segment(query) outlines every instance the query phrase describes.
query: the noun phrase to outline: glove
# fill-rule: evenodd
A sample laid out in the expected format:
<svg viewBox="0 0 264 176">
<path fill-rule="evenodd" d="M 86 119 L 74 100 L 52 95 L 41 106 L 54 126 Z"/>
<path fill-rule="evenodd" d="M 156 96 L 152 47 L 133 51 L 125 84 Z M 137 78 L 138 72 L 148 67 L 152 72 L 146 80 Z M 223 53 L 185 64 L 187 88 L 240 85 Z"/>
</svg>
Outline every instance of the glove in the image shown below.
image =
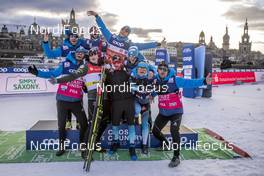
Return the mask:
<svg viewBox="0 0 264 176">
<path fill-rule="evenodd" d="M 82 87 L 82 89 L 84 93 L 88 93 L 88 89 L 87 88 L 84 84 Z"/>
<path fill-rule="evenodd" d="M 38 71 L 35 65 L 31 66 L 29 66 L 28 69 L 29 73 L 30 73 L 37 76 L 38 75 Z"/>
<path fill-rule="evenodd" d="M 51 79 L 48 79 L 49 82 L 54 85 L 57 84 L 57 79 L 53 77 L 49 78 Z"/>
</svg>

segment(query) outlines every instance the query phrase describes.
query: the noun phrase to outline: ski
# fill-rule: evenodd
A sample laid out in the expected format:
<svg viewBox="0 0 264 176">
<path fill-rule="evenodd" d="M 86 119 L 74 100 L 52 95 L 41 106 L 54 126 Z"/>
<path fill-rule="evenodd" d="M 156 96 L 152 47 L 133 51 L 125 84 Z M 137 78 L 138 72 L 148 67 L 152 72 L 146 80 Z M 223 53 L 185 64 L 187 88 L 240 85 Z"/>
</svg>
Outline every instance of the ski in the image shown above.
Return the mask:
<svg viewBox="0 0 264 176">
<path fill-rule="evenodd" d="M 89 132 L 86 152 L 86 157 L 84 163 L 83 168 L 87 173 L 88 171 L 89 173 L 91 164 L 93 152 L 94 152 L 94 147 L 96 146 L 95 142 L 97 135 L 98 129 L 98 125 L 99 127 L 102 118 L 103 112 L 103 93 L 102 89 L 104 81 L 105 75 L 105 70 L 103 67 L 101 73 L 101 78 L 99 84 L 101 86 L 97 86 L 97 92 L 96 103 L 94 109 L 93 116 L 90 129 L 89 128 Z"/>
</svg>

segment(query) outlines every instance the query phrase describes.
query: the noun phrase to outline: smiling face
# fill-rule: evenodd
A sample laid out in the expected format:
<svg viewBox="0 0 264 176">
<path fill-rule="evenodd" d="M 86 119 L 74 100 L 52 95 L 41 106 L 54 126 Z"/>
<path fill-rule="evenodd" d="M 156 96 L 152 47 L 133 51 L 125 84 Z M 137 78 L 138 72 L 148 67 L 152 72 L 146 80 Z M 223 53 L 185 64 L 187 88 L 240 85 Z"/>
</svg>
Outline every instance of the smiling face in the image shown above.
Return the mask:
<svg viewBox="0 0 264 176">
<path fill-rule="evenodd" d="M 130 63 L 134 64 L 136 61 L 137 60 L 136 57 L 132 56 L 131 56 L 127 59 L 129 59 Z"/>
<path fill-rule="evenodd" d="M 69 40 L 72 45 L 76 45 L 78 40 L 78 36 L 76 35 L 70 35 L 69 38 Z"/>
<path fill-rule="evenodd" d="M 122 27 L 119 33 L 120 36 L 123 37 L 128 37 L 129 33 L 129 29 L 127 27 L 123 27 L 123 29 Z"/>
<path fill-rule="evenodd" d="M 115 70 L 121 70 L 122 68 L 122 62 L 120 61 L 114 61 L 113 64 Z"/>
<path fill-rule="evenodd" d="M 144 67 L 138 67 L 137 72 L 138 75 L 141 76 L 145 76 L 147 73 L 147 69 Z"/>
<path fill-rule="evenodd" d="M 90 52 L 89 55 L 89 61 L 94 64 L 98 64 L 98 61 L 99 57 L 97 51 L 92 51 L 94 52 Z"/>
<path fill-rule="evenodd" d="M 76 52 L 75 55 L 76 60 L 81 61 L 84 59 L 84 53 L 82 52 Z"/>
<path fill-rule="evenodd" d="M 168 74 L 168 68 L 163 66 L 162 67 L 158 67 L 158 73 L 161 79 L 162 77 L 162 79 L 165 78 Z"/>
<path fill-rule="evenodd" d="M 95 39 L 99 37 L 100 32 L 99 32 L 98 28 L 94 27 L 92 27 L 90 31 L 90 34 L 91 38 Z"/>
</svg>

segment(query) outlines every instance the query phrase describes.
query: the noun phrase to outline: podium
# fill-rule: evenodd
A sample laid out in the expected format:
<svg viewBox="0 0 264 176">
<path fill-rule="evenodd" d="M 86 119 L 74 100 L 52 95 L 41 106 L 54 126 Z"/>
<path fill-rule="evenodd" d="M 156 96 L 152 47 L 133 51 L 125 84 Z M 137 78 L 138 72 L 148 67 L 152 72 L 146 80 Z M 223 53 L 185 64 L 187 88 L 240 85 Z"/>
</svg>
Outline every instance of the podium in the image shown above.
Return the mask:
<svg viewBox="0 0 264 176">
<path fill-rule="evenodd" d="M 58 133 L 57 120 L 40 120 L 29 129 L 26 132 L 26 150 L 54 150 L 58 148 Z M 191 129 L 183 125 L 180 128 L 181 144 L 187 146 L 194 146 L 198 140 L 198 133 Z M 66 135 L 66 149 L 76 149 L 79 142 L 79 130 L 73 128 L 72 130 L 67 130 Z M 129 148 L 128 129 L 126 124 L 121 124 L 119 131 L 119 136 L 120 148 Z M 112 141 L 112 130 L 111 125 L 109 125 L 101 138 L 101 147 L 106 148 L 104 149 L 109 149 Z M 160 142 L 151 134 L 149 135 L 148 144 L 150 148 L 155 148 L 160 146 Z M 141 132 L 141 127 L 136 125 L 136 138 L 135 145 L 136 143 L 136 148 L 140 148 L 142 139 Z M 166 138 L 170 141 L 172 141 L 169 126 L 167 126 L 162 130 Z M 73 126 L 75 127 L 74 122 L 73 120 Z"/>
</svg>

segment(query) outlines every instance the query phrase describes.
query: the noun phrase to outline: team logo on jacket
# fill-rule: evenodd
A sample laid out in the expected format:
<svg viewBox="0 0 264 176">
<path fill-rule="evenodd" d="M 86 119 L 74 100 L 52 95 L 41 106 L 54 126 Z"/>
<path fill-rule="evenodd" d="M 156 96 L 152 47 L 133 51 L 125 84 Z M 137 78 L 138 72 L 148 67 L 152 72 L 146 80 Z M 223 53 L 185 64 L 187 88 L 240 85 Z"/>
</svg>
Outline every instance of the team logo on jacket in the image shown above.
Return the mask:
<svg viewBox="0 0 264 176">
<path fill-rule="evenodd" d="M 68 46 L 64 45 L 62 46 L 63 50 L 68 50 L 70 48 Z"/>
<path fill-rule="evenodd" d="M 69 62 L 65 62 L 64 65 L 64 67 L 70 67 L 70 63 Z"/>
<path fill-rule="evenodd" d="M 62 91 L 64 91 L 68 88 L 67 87 L 66 85 L 62 85 L 61 88 Z"/>
<path fill-rule="evenodd" d="M 174 83 L 174 78 L 170 78 L 168 81 L 168 83 Z"/>
</svg>

